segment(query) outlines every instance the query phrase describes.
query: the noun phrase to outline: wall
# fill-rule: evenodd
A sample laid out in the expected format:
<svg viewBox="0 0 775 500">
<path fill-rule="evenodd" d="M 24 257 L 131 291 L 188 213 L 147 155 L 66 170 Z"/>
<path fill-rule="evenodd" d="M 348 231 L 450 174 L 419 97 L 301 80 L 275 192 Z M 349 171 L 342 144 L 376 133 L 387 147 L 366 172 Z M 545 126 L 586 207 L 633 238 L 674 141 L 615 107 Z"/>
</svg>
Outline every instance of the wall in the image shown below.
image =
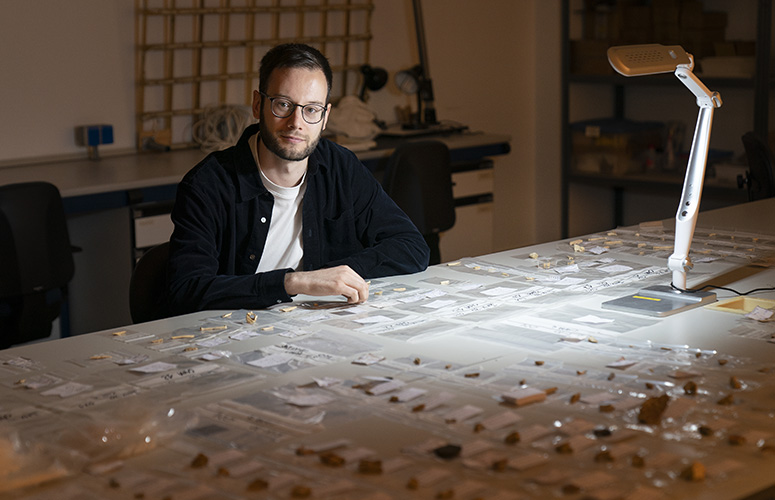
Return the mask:
<svg viewBox="0 0 775 500">
<path fill-rule="evenodd" d="M 545 211 L 557 210 L 557 222 L 552 226 L 559 227 L 558 200 L 559 177 L 555 178 L 553 194 L 551 179 L 540 191 L 535 188 L 537 180 L 537 119 L 549 116 L 540 113 L 536 90 L 539 79 L 535 40 L 538 24 L 552 26 L 551 18 L 537 22 L 537 14 L 556 11 L 555 24 L 559 25 L 559 9 L 546 6 L 546 2 L 504 0 L 481 2 L 461 0 L 424 0 L 422 4 L 430 72 L 432 77 L 438 118 L 458 121 L 468 125 L 470 129 L 510 135 L 512 154 L 495 160 L 494 250 L 503 250 L 537 242 L 539 226 L 545 239 L 556 239 L 560 231 L 547 231 L 543 221 L 535 220 L 537 193 L 541 192 L 545 197 L 542 204 Z M 384 65 L 391 74 L 419 62 L 413 30 L 400 37 L 400 32 L 413 26 L 411 1 L 377 0 L 374 18 L 375 41 L 372 59 L 376 65 Z M 559 93 L 559 37 L 550 61 L 542 64 L 556 69 L 557 87 Z M 374 107 L 382 105 L 380 93 L 374 93 Z M 549 170 L 557 172 L 558 156 Z M 392 83 L 387 93 L 398 94 Z M 412 103 L 414 99 L 404 96 L 403 103 Z M 381 42 L 388 39 L 395 40 L 395 44 Z M 390 110 L 380 110 L 383 116 Z"/>
<path fill-rule="evenodd" d="M 531 167 L 535 170 L 534 201 L 532 215 L 535 221 L 535 229 L 534 238 L 536 242 L 552 241 L 560 238 L 561 212 L 560 208 L 561 162 L 561 96 L 562 91 L 561 78 L 561 17 L 560 2 L 552 1 L 535 2 L 535 15 L 532 21 L 535 44 L 535 71 L 532 78 L 535 83 L 535 95 L 526 94 L 525 99 L 531 99 L 535 111 L 533 143 L 535 160 Z M 524 127 L 530 127 L 531 123 L 526 123 Z"/>
<path fill-rule="evenodd" d="M 471 129 L 511 135 L 512 154 L 496 160 L 494 174 L 495 187 L 494 232 L 493 250 L 503 250 L 525 245 L 534 241 L 535 224 L 532 216 L 535 199 L 535 173 L 534 126 L 535 112 L 532 99 L 525 97 L 535 95 L 534 2 L 522 1 L 481 2 L 437 0 L 423 3 L 429 43 L 429 56 L 439 116 L 452 118 L 467 124 Z"/>
<path fill-rule="evenodd" d="M 0 121 L 0 163 L 14 163 L 21 159 L 84 153 L 75 145 L 73 128 L 77 125 L 100 123 L 114 124 L 115 144 L 102 148 L 106 151 L 132 147 L 134 143 L 134 26 L 133 17 L 134 2 L 127 0 L 3 0 L 0 4 L 0 55 L 4 73 L 0 81 L 0 109 L 4 118 Z"/>
</svg>

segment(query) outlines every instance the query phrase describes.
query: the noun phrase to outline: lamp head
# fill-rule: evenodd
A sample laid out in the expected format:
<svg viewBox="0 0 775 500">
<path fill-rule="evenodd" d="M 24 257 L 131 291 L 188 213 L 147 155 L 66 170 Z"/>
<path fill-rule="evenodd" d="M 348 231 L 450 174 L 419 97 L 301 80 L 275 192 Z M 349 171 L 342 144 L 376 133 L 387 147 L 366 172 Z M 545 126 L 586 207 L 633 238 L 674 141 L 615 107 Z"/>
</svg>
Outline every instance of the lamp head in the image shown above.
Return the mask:
<svg viewBox="0 0 775 500">
<path fill-rule="evenodd" d="M 656 44 L 643 44 L 641 45 L 617 46 L 609 48 L 607 52 L 609 62 L 616 71 L 624 76 L 635 76 L 665 73 L 673 73 L 680 66 L 684 66 L 691 70 L 693 66 L 693 58 L 679 45 L 667 46 Z"/>
<path fill-rule="evenodd" d="M 384 87 L 388 79 L 388 74 L 385 69 L 378 67 L 373 67 L 367 64 L 361 66 L 360 70 L 363 76 L 362 84 L 359 95 L 361 100 L 365 101 L 366 94 L 366 90 L 377 91 Z"/>
</svg>

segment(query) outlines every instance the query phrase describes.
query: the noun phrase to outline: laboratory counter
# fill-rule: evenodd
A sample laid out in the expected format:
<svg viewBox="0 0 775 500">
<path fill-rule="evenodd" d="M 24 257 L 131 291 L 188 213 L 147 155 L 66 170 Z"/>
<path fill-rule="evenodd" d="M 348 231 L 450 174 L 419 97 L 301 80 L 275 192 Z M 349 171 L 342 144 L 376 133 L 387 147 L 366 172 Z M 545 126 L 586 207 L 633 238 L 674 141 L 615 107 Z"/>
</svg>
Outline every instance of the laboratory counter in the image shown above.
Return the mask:
<svg viewBox="0 0 775 500">
<path fill-rule="evenodd" d="M 58 187 L 63 198 L 68 213 L 108 209 L 139 202 L 153 202 L 173 198 L 176 186 L 186 172 L 203 159 L 206 153 L 197 149 L 180 149 L 166 152 L 155 152 L 107 156 L 95 161 L 86 159 L 26 164 L 0 168 L 0 185 L 23 182 L 38 181 L 50 182 Z M 473 163 L 485 157 L 506 154 L 510 151 L 509 136 L 476 132 L 460 132 L 441 135 L 420 136 L 412 138 L 379 137 L 375 146 L 355 153 L 372 172 L 378 172 L 394 149 L 403 142 L 413 140 L 438 140 L 444 142 L 450 149 L 451 162 Z"/>
</svg>

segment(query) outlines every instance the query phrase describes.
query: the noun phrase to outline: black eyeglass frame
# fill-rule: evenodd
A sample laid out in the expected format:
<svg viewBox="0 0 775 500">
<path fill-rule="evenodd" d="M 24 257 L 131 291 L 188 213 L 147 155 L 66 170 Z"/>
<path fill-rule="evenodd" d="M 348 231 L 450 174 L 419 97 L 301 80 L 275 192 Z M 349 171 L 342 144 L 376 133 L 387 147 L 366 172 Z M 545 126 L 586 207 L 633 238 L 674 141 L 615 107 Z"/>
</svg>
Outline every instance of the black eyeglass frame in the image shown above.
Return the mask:
<svg viewBox="0 0 775 500">
<path fill-rule="evenodd" d="M 323 106 L 318 104 L 306 104 L 304 105 L 295 103 L 288 98 L 277 96 L 273 97 L 268 95 L 263 92 L 259 91 L 259 94 L 270 101 L 270 110 L 275 117 L 280 118 L 285 118 L 289 117 L 295 112 L 297 107 L 302 109 L 302 117 L 306 123 L 312 125 L 320 123 L 325 117 L 327 110 L 327 106 Z M 274 103 L 277 99 L 290 104 L 289 112 L 284 116 L 276 112 L 274 108 Z M 305 113 L 305 108 L 316 109 L 320 109 L 320 119 L 314 122 L 309 121 Z"/>
</svg>

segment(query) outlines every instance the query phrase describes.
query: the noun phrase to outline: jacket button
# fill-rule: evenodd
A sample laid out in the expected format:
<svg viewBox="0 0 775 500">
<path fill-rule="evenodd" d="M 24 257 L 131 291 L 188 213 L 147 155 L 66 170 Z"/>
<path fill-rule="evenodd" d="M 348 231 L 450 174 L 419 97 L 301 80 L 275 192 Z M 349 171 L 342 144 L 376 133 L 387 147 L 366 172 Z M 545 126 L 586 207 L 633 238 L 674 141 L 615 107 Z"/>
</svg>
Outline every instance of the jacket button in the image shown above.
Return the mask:
<svg viewBox="0 0 775 500">
<path fill-rule="evenodd" d="M 266 223 L 266 219 L 267 221 L 266 217 L 261 217 L 260 221 L 262 222 L 260 223 Z"/>
<path fill-rule="evenodd" d="M 256 259 L 256 255 L 255 254 L 251 254 L 249 257 L 250 260 L 253 261 Z"/>
</svg>

